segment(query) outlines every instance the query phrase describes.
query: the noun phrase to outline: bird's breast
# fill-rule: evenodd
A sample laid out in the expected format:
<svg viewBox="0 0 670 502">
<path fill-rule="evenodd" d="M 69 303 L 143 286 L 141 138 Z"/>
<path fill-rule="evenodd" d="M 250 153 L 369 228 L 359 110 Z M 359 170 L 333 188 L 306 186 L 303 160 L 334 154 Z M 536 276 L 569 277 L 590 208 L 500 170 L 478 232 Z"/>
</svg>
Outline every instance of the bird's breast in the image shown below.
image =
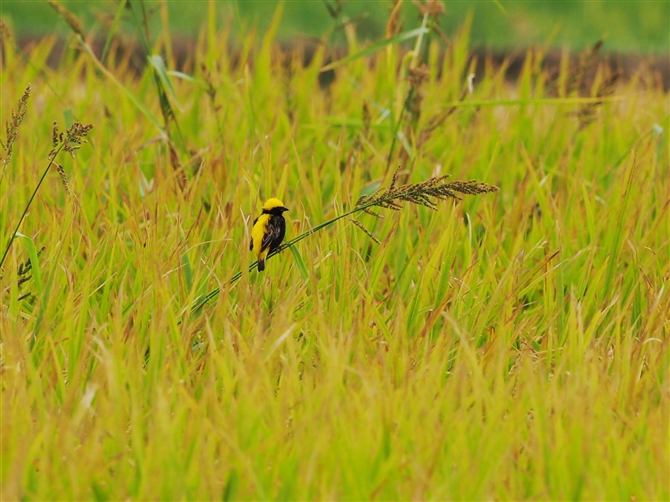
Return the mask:
<svg viewBox="0 0 670 502">
<path fill-rule="evenodd" d="M 256 224 L 253 226 L 251 235 L 253 243 L 253 250 L 260 250 L 267 225 L 269 221 L 270 215 L 266 214 L 261 214 L 258 218 Z"/>
</svg>

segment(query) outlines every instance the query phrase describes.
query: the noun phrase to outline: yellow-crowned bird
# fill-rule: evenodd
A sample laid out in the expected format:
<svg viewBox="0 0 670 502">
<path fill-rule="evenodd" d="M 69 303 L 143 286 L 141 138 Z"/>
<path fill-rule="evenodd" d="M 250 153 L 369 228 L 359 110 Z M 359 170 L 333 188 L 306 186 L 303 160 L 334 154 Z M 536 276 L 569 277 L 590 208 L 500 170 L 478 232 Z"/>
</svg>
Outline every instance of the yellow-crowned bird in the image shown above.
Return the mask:
<svg viewBox="0 0 670 502">
<path fill-rule="evenodd" d="M 265 269 L 265 260 L 268 254 L 279 247 L 285 236 L 286 224 L 282 213 L 289 209 L 284 206 L 282 201 L 276 198 L 270 198 L 263 205 L 261 215 L 254 220 L 251 235 L 250 250 L 254 252 L 258 260 L 258 271 L 261 272 Z"/>
</svg>

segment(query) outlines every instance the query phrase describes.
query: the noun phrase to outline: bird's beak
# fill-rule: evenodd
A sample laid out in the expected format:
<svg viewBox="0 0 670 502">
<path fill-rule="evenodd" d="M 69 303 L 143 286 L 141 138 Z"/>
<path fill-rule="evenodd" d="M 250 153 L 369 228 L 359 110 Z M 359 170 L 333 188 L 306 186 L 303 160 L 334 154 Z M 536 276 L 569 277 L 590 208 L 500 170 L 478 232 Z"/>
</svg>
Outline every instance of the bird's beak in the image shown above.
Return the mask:
<svg viewBox="0 0 670 502">
<path fill-rule="evenodd" d="M 283 213 L 284 212 L 285 212 L 289 210 L 287 207 L 283 207 L 281 208 Z"/>
</svg>

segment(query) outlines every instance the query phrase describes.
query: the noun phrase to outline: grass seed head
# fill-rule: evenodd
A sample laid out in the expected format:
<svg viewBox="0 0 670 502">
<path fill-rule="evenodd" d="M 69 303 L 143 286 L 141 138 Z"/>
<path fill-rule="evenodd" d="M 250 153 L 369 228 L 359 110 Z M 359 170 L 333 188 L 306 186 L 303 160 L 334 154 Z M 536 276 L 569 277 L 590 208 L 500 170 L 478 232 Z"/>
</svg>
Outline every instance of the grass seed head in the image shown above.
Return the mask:
<svg viewBox="0 0 670 502">
<path fill-rule="evenodd" d="M 88 132 L 94 127 L 91 123 L 86 125 L 76 122 L 65 132 L 64 150 L 69 153 L 74 157 L 75 156 L 74 151 L 80 148 L 81 144 L 87 141 L 83 139 L 87 136 Z"/>
<path fill-rule="evenodd" d="M 419 9 L 421 16 L 428 15 L 434 18 L 439 18 L 439 16 L 446 13 L 446 10 L 442 1 L 436 0 L 426 0 L 423 2 L 417 1 L 419 0 L 414 0 L 413 2 L 415 6 Z"/>
<path fill-rule="evenodd" d="M 62 141 L 63 134 L 59 132 L 59 130 L 58 125 L 56 121 L 53 122 L 52 135 L 52 146 L 55 150 Z"/>
<path fill-rule="evenodd" d="M 3 161 L 3 170 L 10 161 L 13 153 L 13 145 L 18 136 L 18 130 L 24 119 L 27 109 L 27 105 L 30 95 L 31 87 L 29 83 L 22 96 L 19 100 L 18 105 L 16 110 L 12 110 L 11 114 L 11 118 L 6 125 L 6 152 Z"/>
<path fill-rule="evenodd" d="M 367 229 L 364 225 L 357 220 L 353 218 L 353 223 L 365 233 L 369 237 L 377 244 L 381 244 L 379 240 L 373 235 L 371 231 Z"/>
<path fill-rule="evenodd" d="M 63 168 L 60 164 L 55 163 L 55 165 L 59 174 L 64 187 L 67 193 L 71 196 L 73 195 L 70 189 L 66 174 Z"/>
<path fill-rule="evenodd" d="M 74 32 L 84 38 L 83 26 L 80 20 L 68 9 L 59 3 L 54 0 L 47 0 L 52 7 L 60 16 L 69 27 Z"/>
<path fill-rule="evenodd" d="M 445 182 L 449 175 L 429 178 L 425 181 L 413 184 L 407 184 L 396 187 L 397 171 L 389 188 L 381 191 L 359 203 L 367 208 L 371 206 L 377 206 L 397 210 L 401 208 L 399 202 L 406 202 L 431 208 L 436 209 L 435 200 L 460 199 L 456 194 L 475 195 L 493 192 L 499 190 L 495 186 L 474 180 Z"/>
<path fill-rule="evenodd" d="M 408 69 L 408 73 L 407 78 L 412 86 L 418 88 L 423 84 L 428 81 L 430 77 L 430 73 L 428 65 L 422 64 L 417 67 Z"/>
<path fill-rule="evenodd" d="M 361 211 L 377 217 L 382 217 L 369 208 L 376 207 L 397 211 L 402 209 L 401 202 L 407 202 L 414 205 L 426 207 L 432 210 L 438 210 L 437 201 L 442 200 L 462 200 L 457 194 L 476 195 L 498 191 L 496 186 L 474 180 L 464 181 L 455 181 L 447 182 L 449 175 L 432 177 L 422 182 L 397 186 L 399 169 L 395 171 L 390 184 L 388 188 L 381 189 L 371 196 L 361 196 L 356 204 L 354 213 Z M 356 220 L 352 221 L 376 242 L 379 241 L 372 236 L 371 232 Z"/>
</svg>

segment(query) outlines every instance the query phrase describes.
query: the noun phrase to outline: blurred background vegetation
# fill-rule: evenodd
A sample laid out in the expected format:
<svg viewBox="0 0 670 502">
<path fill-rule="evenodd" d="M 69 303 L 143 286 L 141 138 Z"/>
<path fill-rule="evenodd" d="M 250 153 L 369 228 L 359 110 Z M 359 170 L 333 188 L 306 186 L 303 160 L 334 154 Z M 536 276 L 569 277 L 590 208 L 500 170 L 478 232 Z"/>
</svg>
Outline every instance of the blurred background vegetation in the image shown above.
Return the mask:
<svg viewBox="0 0 670 502">
<path fill-rule="evenodd" d="M 605 51 L 656 55 L 669 53 L 670 47 L 670 0 L 554 0 L 508 1 L 504 0 L 454 1 L 444 1 L 448 16 L 443 16 L 442 29 L 449 35 L 472 14 L 471 46 L 500 51 L 539 45 L 580 51 L 602 38 Z M 277 37 L 288 44 L 297 36 L 320 37 L 331 29 L 333 38 L 344 41 L 343 30 L 335 28 L 340 21 L 333 20 L 322 0 L 289 0 L 284 2 L 282 21 Z M 3 18 L 11 23 L 21 39 L 56 32 L 65 34 L 69 31 L 46 1 L 0 0 Z M 243 33 L 253 26 L 262 32 L 269 24 L 279 2 L 274 0 L 217 0 L 216 5 L 217 24 L 231 23 L 232 33 Z M 388 0 L 348 0 L 343 2 L 342 19 L 354 21 L 359 38 L 373 40 L 383 37 L 392 2 Z M 170 26 L 174 37 L 193 38 L 202 30 L 210 8 L 208 0 L 167 0 Z M 119 5 L 119 0 L 100 0 L 93 2 L 77 0 L 61 2 L 85 21 L 86 32 L 105 36 Z M 418 23 L 417 9 L 408 0 L 404 2 L 406 29 Z M 152 17 L 156 30 L 161 22 L 158 6 L 160 0 L 145 0 L 143 4 Z"/>
</svg>

